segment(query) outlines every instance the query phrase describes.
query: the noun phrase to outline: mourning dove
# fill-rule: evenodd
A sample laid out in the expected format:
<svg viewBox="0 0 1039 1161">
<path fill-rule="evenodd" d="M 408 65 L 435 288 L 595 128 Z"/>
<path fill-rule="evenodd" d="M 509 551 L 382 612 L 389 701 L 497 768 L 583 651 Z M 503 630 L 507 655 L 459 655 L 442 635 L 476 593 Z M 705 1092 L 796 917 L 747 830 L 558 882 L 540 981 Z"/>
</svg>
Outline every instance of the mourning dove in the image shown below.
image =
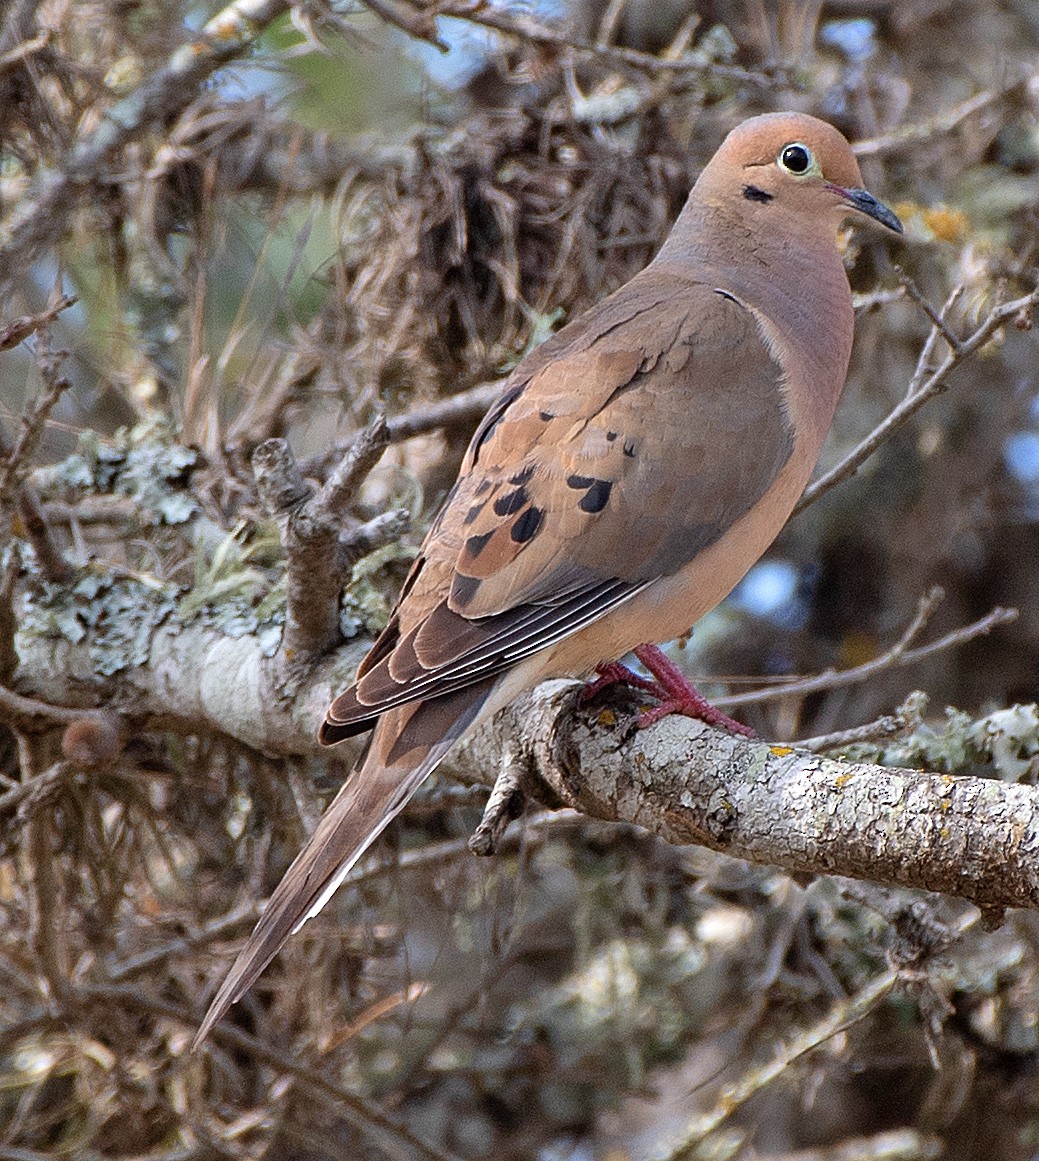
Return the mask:
<svg viewBox="0 0 1039 1161">
<path fill-rule="evenodd" d="M 457 480 L 422 546 L 387 626 L 358 669 L 355 684 L 333 701 L 319 735 L 328 746 L 375 727 L 360 760 L 279 886 L 209 1009 L 196 1043 L 255 980 L 288 936 L 323 907 L 356 861 L 463 733 L 545 678 L 617 673 L 608 663 L 634 649 L 664 685 L 669 708 L 684 701 L 681 684 L 647 645 L 682 633 L 724 598 L 775 538 L 811 476 L 844 383 L 852 344 L 854 311 L 836 237 L 843 221 L 868 219 L 900 234 L 897 216 L 861 187 L 861 174 L 848 142 L 835 128 L 808 115 L 780 113 L 751 118 L 732 131 L 704 169 L 656 259 L 632 280 L 550 338 L 517 366 L 471 441 Z"/>
</svg>

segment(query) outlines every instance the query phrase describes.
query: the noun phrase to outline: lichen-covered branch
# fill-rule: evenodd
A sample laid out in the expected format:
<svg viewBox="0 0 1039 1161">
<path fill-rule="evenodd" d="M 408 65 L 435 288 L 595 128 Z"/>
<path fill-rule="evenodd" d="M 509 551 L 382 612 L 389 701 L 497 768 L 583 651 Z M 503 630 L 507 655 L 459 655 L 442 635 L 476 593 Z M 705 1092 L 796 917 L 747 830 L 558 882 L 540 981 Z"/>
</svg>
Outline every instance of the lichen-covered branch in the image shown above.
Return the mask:
<svg viewBox="0 0 1039 1161">
<path fill-rule="evenodd" d="M 1010 906 L 1039 908 L 1039 789 L 990 778 L 963 777 L 836 760 L 785 746 L 747 741 L 674 716 L 643 732 L 612 710 L 576 709 L 573 685 L 547 682 L 521 703 L 509 708 L 450 761 L 454 769 L 475 764 L 486 779 L 488 759 L 509 747 L 514 760 L 519 753 L 560 801 L 589 816 L 635 823 L 674 843 L 695 843 L 753 862 L 778 865 L 795 874 L 830 873 L 958 895 L 991 912 Z M 976 730 L 979 748 L 985 747 L 985 730 Z"/>
<path fill-rule="evenodd" d="M 697 843 L 734 856 L 804 874 L 830 873 L 960 895 L 990 911 L 1010 906 L 1039 907 L 1039 789 L 993 779 L 961 777 L 840 761 L 785 746 L 743 740 L 683 719 L 670 719 L 642 732 L 614 709 L 576 708 L 573 683 L 548 683 L 502 714 L 451 754 L 444 768 L 467 780 L 494 784 L 504 752 L 548 787 L 545 796 L 596 818 L 634 822 L 673 843 Z M 143 660 L 108 673 L 105 688 L 111 708 L 185 732 L 216 732 L 278 756 L 317 754 L 316 730 L 330 698 L 347 685 L 368 641 L 349 642 L 312 667 L 304 681 L 288 679 L 259 635 L 232 636 L 201 619 L 183 625 L 155 594 L 153 622 L 141 621 L 132 639 Z M 84 690 L 97 687 L 97 640 L 91 631 L 77 641 L 39 629 L 46 620 L 38 609 L 19 637 L 19 690 L 57 705 L 82 704 Z M 998 744 L 982 730 L 976 733 L 977 759 Z"/>
<path fill-rule="evenodd" d="M 258 489 L 270 515 L 278 522 L 286 558 L 287 606 L 281 656 L 296 672 L 331 649 L 342 639 L 339 624 L 339 597 L 358 561 L 379 547 L 399 539 L 407 530 L 409 519 L 407 511 L 389 511 L 364 522 L 350 516 L 346 509 L 389 442 L 386 422 L 381 416 L 358 436 L 324 486 L 316 491 L 304 478 L 284 439 L 269 439 L 258 447 L 251 458 Z"/>
</svg>

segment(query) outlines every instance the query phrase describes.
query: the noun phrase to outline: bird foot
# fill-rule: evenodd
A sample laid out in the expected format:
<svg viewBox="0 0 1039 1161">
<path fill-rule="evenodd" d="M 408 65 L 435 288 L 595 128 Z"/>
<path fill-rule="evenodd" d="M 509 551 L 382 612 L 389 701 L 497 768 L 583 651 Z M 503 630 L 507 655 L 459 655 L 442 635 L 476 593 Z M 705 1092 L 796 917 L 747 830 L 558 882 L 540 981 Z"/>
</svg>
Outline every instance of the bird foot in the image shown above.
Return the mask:
<svg viewBox="0 0 1039 1161">
<path fill-rule="evenodd" d="M 653 680 L 642 678 L 617 661 L 598 667 L 598 678 L 587 685 L 581 696 L 582 703 L 591 699 L 603 689 L 616 684 L 623 683 L 647 693 L 659 700 L 660 704 L 641 713 L 636 720 L 637 728 L 643 729 L 672 714 L 681 714 L 747 737 L 756 736 L 753 730 L 715 708 L 655 645 L 641 645 L 634 650 L 635 655 L 653 676 Z"/>
<path fill-rule="evenodd" d="M 586 684 L 579 697 L 579 703 L 583 704 L 593 699 L 603 690 L 618 684 L 623 684 L 649 693 L 655 696 L 660 696 L 660 688 L 656 682 L 642 677 L 620 662 L 616 661 L 597 666 L 597 678 Z"/>
</svg>

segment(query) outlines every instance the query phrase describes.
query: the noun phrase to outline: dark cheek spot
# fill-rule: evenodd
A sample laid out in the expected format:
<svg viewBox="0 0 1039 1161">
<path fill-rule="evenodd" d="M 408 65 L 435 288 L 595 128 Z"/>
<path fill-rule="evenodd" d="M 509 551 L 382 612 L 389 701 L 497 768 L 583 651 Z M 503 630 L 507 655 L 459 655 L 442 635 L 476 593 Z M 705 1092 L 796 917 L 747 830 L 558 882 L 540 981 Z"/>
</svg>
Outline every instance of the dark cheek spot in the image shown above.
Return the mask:
<svg viewBox="0 0 1039 1161">
<path fill-rule="evenodd" d="M 606 440 L 611 443 L 615 441 L 618 433 L 613 431 L 608 431 L 606 434 Z"/>
<path fill-rule="evenodd" d="M 745 199 L 763 204 L 767 204 L 773 200 L 773 196 L 760 188 L 750 184 L 743 186 L 743 195 Z"/>
<path fill-rule="evenodd" d="M 634 441 L 628 440 L 623 444 L 623 454 L 627 457 L 634 458 L 635 454 L 635 445 Z"/>
<path fill-rule="evenodd" d="M 608 502 L 612 487 L 612 482 L 598 479 L 593 482 L 580 502 L 578 507 L 584 512 L 594 514 L 602 511 Z"/>
<path fill-rule="evenodd" d="M 501 496 L 494 503 L 494 513 L 501 517 L 512 515 L 519 511 L 527 504 L 529 497 L 525 487 L 521 486 L 514 491 Z"/>
<path fill-rule="evenodd" d="M 542 525 L 544 517 L 543 510 L 536 507 L 531 507 L 521 514 L 511 529 L 511 537 L 514 542 L 522 544 L 531 541 L 539 531 Z"/>
</svg>

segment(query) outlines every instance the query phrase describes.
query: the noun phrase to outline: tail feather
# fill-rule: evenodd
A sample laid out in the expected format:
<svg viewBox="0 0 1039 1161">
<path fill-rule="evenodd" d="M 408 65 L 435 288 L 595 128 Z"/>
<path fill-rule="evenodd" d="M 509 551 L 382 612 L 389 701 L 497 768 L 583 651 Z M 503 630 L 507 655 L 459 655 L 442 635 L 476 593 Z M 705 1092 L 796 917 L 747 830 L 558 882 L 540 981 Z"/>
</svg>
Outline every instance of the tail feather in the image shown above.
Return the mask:
<svg viewBox="0 0 1039 1161">
<path fill-rule="evenodd" d="M 289 936 L 320 911 L 367 848 L 402 809 L 455 742 L 481 715 L 495 682 L 491 679 L 444 697 L 410 704 L 384 714 L 357 766 L 322 817 L 316 829 L 272 895 L 258 923 L 215 996 L 192 1044 L 196 1048 L 226 1011 L 249 989 Z"/>
</svg>

